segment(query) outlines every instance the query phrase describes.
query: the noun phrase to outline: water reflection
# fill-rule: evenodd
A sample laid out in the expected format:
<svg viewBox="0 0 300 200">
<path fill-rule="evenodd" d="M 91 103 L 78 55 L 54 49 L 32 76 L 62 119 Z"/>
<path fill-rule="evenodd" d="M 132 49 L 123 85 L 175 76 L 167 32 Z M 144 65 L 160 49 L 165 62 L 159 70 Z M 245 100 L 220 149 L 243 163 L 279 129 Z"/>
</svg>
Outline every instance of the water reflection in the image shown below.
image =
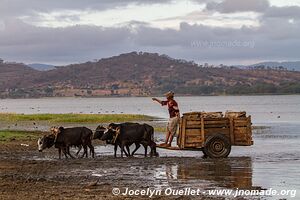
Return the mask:
<svg viewBox="0 0 300 200">
<path fill-rule="evenodd" d="M 169 164 L 163 165 L 156 169 L 155 178 L 164 180 L 170 184 L 175 181 L 185 183 L 190 183 L 215 187 L 228 188 L 235 188 L 246 189 L 253 188 L 252 181 L 252 162 L 251 157 L 237 157 L 235 158 L 231 158 L 219 160 L 214 159 L 208 160 L 200 160 L 199 158 L 197 162 L 186 162 L 175 164 Z"/>
</svg>

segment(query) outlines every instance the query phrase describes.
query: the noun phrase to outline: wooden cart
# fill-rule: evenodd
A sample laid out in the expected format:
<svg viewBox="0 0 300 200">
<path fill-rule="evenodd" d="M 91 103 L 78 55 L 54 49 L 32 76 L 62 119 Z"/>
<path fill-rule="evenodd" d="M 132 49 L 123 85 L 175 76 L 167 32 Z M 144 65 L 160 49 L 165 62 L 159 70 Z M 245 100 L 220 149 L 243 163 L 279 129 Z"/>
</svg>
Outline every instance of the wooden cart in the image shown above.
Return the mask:
<svg viewBox="0 0 300 200">
<path fill-rule="evenodd" d="M 205 156 L 213 158 L 222 158 L 226 157 L 230 154 L 231 150 L 231 146 L 249 146 L 253 145 L 252 137 L 251 116 L 247 116 L 245 112 L 226 112 L 224 116 L 222 112 L 215 112 L 211 113 L 203 112 L 192 112 L 188 113 L 184 113 L 180 120 L 179 133 L 177 139 L 177 143 L 178 147 L 166 147 L 167 149 L 178 150 L 198 150 L 203 151 L 204 155 Z"/>
</svg>

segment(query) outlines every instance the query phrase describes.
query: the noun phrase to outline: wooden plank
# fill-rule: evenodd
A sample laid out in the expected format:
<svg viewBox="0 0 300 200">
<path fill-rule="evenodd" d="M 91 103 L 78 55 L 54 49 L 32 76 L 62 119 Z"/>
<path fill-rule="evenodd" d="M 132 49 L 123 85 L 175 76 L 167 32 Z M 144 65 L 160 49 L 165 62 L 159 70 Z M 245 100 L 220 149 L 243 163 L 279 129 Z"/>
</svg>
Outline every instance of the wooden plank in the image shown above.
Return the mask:
<svg viewBox="0 0 300 200">
<path fill-rule="evenodd" d="M 242 122 L 249 121 L 249 117 L 244 117 L 242 118 L 234 118 L 234 121 L 237 122 Z"/>
<path fill-rule="evenodd" d="M 235 133 L 235 138 L 246 137 L 247 136 L 246 131 L 244 133 L 240 132 L 239 133 Z"/>
<path fill-rule="evenodd" d="M 186 145 L 185 143 L 185 148 L 198 148 L 202 147 L 202 143 L 187 143 Z"/>
<path fill-rule="evenodd" d="M 201 129 L 201 125 L 188 125 L 190 126 L 186 126 L 186 129 Z"/>
<path fill-rule="evenodd" d="M 229 132 L 231 144 L 234 144 L 235 138 L 234 140 L 235 136 L 234 138 L 235 134 L 234 136 L 234 130 L 233 119 L 230 119 L 230 128 Z"/>
<path fill-rule="evenodd" d="M 199 129 L 186 129 L 186 136 L 196 135 L 197 136 L 201 136 L 201 130 Z"/>
<path fill-rule="evenodd" d="M 202 147 L 201 144 L 203 143 L 187 143 L 185 147 L 186 148 L 194 147 L 201 148 Z"/>
<path fill-rule="evenodd" d="M 242 136 L 240 137 L 235 137 L 236 142 L 237 141 L 240 140 L 244 140 L 247 141 L 252 139 L 250 137 Z"/>
<path fill-rule="evenodd" d="M 204 119 L 202 116 L 201 121 L 201 134 L 202 142 L 201 147 L 203 147 L 205 142 L 205 130 Z"/>
<path fill-rule="evenodd" d="M 205 125 L 210 124 L 228 124 L 229 122 L 229 120 L 228 119 L 216 120 L 206 120 L 205 118 L 204 123 Z"/>
<path fill-rule="evenodd" d="M 246 146 L 251 145 L 251 143 L 247 141 L 236 141 L 236 144 L 242 146 Z"/>
<path fill-rule="evenodd" d="M 191 139 L 197 139 L 201 140 L 202 139 L 200 134 L 196 135 L 186 135 L 186 140 Z"/>
<path fill-rule="evenodd" d="M 235 135 L 235 139 L 237 139 L 246 138 L 244 139 L 250 138 L 248 136 L 244 134 L 239 134 L 241 135 Z"/>
<path fill-rule="evenodd" d="M 181 135 L 182 138 L 180 148 L 184 148 L 185 146 L 185 140 L 186 126 L 186 119 L 184 116 L 182 119 L 182 137 Z"/>
<path fill-rule="evenodd" d="M 204 123 L 205 127 L 212 127 L 217 126 L 217 127 L 221 126 L 225 127 L 229 127 L 230 123 L 229 125 L 229 120 L 228 123 L 222 123 L 208 124 Z"/>
<path fill-rule="evenodd" d="M 200 129 L 201 128 L 201 124 L 198 125 L 196 124 L 192 125 L 186 125 L 186 128 L 189 129 Z"/>
<path fill-rule="evenodd" d="M 205 125 L 206 130 L 207 129 L 220 128 L 229 128 L 229 125 L 219 124 L 220 125 L 214 124 L 216 125 Z"/>
<path fill-rule="evenodd" d="M 251 118 L 247 117 L 245 118 L 234 118 L 234 126 L 249 126 L 250 125 L 251 127 Z"/>
<path fill-rule="evenodd" d="M 177 139 L 177 145 L 180 146 L 182 137 L 181 138 L 182 134 L 182 116 L 180 119 L 179 127 L 179 131 Z"/>
<path fill-rule="evenodd" d="M 235 127 L 234 130 L 234 132 L 236 136 L 243 135 L 247 135 L 248 131 L 249 132 L 247 127 Z"/>
<path fill-rule="evenodd" d="M 201 126 L 201 121 L 199 120 L 187 120 L 186 123 L 186 128 L 200 128 Z"/>
<path fill-rule="evenodd" d="M 246 143 L 248 140 L 245 138 L 235 138 L 235 142 L 241 142 Z"/>
<path fill-rule="evenodd" d="M 249 126 L 249 122 L 247 121 L 243 121 L 245 122 L 234 122 L 234 126 L 237 127 L 245 127 Z"/>
<path fill-rule="evenodd" d="M 186 123 L 187 127 L 189 125 L 201 125 L 201 120 L 187 120 L 187 125 Z"/>
<path fill-rule="evenodd" d="M 196 136 L 187 136 L 186 139 L 185 143 L 201 143 L 202 141 L 202 139 L 200 135 Z"/>
<path fill-rule="evenodd" d="M 210 129 L 205 128 L 205 132 L 206 134 L 209 133 L 224 133 L 228 134 L 229 137 L 229 135 L 230 129 L 228 128 L 208 128 Z"/>
<path fill-rule="evenodd" d="M 182 143 L 182 135 L 183 131 L 182 127 L 183 123 L 183 117 L 181 117 L 180 120 L 180 126 L 179 133 L 177 139 L 177 145 L 180 147 Z"/>
<path fill-rule="evenodd" d="M 220 120 L 216 120 L 206 121 L 206 118 L 204 118 L 204 124 L 206 128 L 216 128 L 229 127 L 229 121 L 228 119 L 224 120 L 225 119 Z M 200 121 L 198 120 L 187 120 L 186 127 L 187 128 L 201 128 L 201 119 Z"/>
<path fill-rule="evenodd" d="M 252 141 L 251 121 L 251 119 L 249 116 L 247 119 L 243 119 L 245 123 L 246 120 L 247 124 L 243 127 L 241 127 L 235 126 L 234 129 L 235 140 L 234 145 L 243 146 L 249 146 L 253 144 Z M 240 122 L 241 122 L 240 118 L 239 121 Z M 235 118 L 234 120 L 236 120 Z"/>
<path fill-rule="evenodd" d="M 227 120 L 230 118 L 222 117 L 215 118 L 213 117 L 204 117 L 204 120 L 207 121 L 218 121 Z"/>
</svg>

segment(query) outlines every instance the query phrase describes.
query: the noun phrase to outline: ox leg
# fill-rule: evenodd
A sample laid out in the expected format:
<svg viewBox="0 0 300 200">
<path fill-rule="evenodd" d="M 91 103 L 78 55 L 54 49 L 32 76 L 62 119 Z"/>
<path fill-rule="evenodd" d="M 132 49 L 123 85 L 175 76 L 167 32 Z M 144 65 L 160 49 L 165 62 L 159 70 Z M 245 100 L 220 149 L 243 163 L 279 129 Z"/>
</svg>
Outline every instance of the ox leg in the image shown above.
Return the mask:
<svg viewBox="0 0 300 200">
<path fill-rule="evenodd" d="M 143 144 L 145 151 L 145 152 L 144 156 L 147 157 L 147 155 L 148 145 Z"/>
<path fill-rule="evenodd" d="M 68 158 L 66 148 L 62 148 L 62 150 L 64 154 L 66 159 Z"/>
<path fill-rule="evenodd" d="M 86 158 L 88 158 L 88 152 L 87 145 L 84 146 Z"/>
<path fill-rule="evenodd" d="M 59 159 L 61 159 L 61 148 L 58 148 Z"/>
<path fill-rule="evenodd" d="M 82 145 L 81 145 L 77 148 L 79 148 L 76 154 L 77 158 L 82 148 Z"/>
<path fill-rule="evenodd" d="M 127 158 L 129 156 L 126 150 L 124 149 L 123 148 L 123 152 Z M 117 145 L 120 147 L 122 153 L 122 151 L 121 144 Z M 116 151 L 117 151 L 117 150 L 116 149 Z"/>
<path fill-rule="evenodd" d="M 87 145 L 83 145 L 84 152 L 81 158 L 85 157 L 84 156 L 84 154 L 87 158 L 88 156 Z"/>
<path fill-rule="evenodd" d="M 130 157 L 131 156 L 130 151 L 129 145 L 126 145 L 127 154 L 125 150 L 124 152 L 127 157 Z"/>
<path fill-rule="evenodd" d="M 124 147 L 125 145 L 123 141 L 121 144 L 121 158 L 123 158 Z"/>
<path fill-rule="evenodd" d="M 128 155 L 128 152 L 124 149 L 123 151 L 126 157 L 129 157 L 130 155 L 130 153 Z M 128 151 L 130 152 L 130 150 Z M 128 147 L 129 149 L 129 146 Z M 121 147 L 120 146 L 120 148 L 121 148 Z"/>
<path fill-rule="evenodd" d="M 91 156 L 92 156 L 93 159 L 95 155 L 94 146 L 92 145 L 92 141 L 90 140 L 88 140 L 87 145 L 89 147 Z M 88 155 L 88 152 L 87 153 Z"/>
<path fill-rule="evenodd" d="M 90 152 L 92 156 L 93 159 L 95 156 L 94 146 L 90 143 L 89 142 L 88 146 L 90 150 Z"/>
<path fill-rule="evenodd" d="M 114 144 L 114 155 L 115 159 L 117 156 L 116 156 L 118 145 L 116 144 Z"/>
<path fill-rule="evenodd" d="M 132 157 L 136 151 L 140 148 L 140 144 L 139 143 L 135 143 L 136 148 L 134 150 L 131 155 Z"/>
<path fill-rule="evenodd" d="M 75 157 L 74 156 L 70 154 L 70 149 L 68 145 L 66 146 L 67 156 L 68 154 L 71 158 L 75 159 Z"/>
<path fill-rule="evenodd" d="M 144 156 L 147 157 L 148 146 L 149 146 L 147 142 L 146 141 L 142 141 L 141 143 L 143 146 L 145 151 Z"/>
<path fill-rule="evenodd" d="M 156 150 L 156 143 L 152 141 L 151 140 L 149 147 L 150 145 L 151 151 L 151 158 L 153 155 L 157 157 L 158 156 L 159 156 Z"/>
</svg>

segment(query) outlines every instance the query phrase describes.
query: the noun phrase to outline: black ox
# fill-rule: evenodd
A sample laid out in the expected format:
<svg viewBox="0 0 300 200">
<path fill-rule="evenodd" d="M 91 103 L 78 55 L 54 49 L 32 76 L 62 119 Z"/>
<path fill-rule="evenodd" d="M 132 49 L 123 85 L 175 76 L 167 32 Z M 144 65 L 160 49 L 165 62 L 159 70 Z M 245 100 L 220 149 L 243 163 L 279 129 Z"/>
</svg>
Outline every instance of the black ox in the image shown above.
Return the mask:
<svg viewBox="0 0 300 200">
<path fill-rule="evenodd" d="M 55 127 L 56 128 L 51 128 L 51 130 L 52 134 L 44 136 L 43 137 L 38 139 L 38 149 L 40 152 L 47 148 L 51 148 L 54 144 L 55 148 L 58 148 L 59 158 L 61 158 L 61 152 L 62 150 L 66 158 L 68 154 L 71 158 L 75 157 L 70 154 L 70 150 L 69 150 L 71 146 L 75 146 L 80 148 L 78 152 L 76 153 L 78 154 L 82 146 L 84 150 L 84 154 L 80 157 L 84 157 L 85 154 L 87 158 L 88 156 L 87 147 L 89 147 L 93 158 L 94 156 L 94 148 L 92 144 L 93 134 L 91 130 L 85 127 L 64 128 L 62 127 L 57 128 Z"/>
<path fill-rule="evenodd" d="M 124 147 L 126 147 L 127 152 L 129 156 L 133 156 L 136 151 L 138 150 L 142 143 L 145 149 L 145 158 L 147 155 L 147 149 L 148 145 L 151 149 L 151 151 L 150 155 L 153 156 L 158 156 L 158 153 L 156 151 L 156 144 L 153 140 L 154 134 L 154 128 L 151 126 L 147 124 L 129 123 L 125 123 L 117 124 L 111 123 L 107 128 L 103 134 L 103 135 L 100 140 L 104 140 L 108 143 L 114 144 L 114 155 L 116 158 L 116 154 L 118 146 L 121 148 L 121 157 L 123 157 L 123 152 L 126 154 Z M 130 152 L 129 146 L 133 144 L 133 142 L 136 146 L 136 147 L 132 153 L 131 155 Z"/>
</svg>

